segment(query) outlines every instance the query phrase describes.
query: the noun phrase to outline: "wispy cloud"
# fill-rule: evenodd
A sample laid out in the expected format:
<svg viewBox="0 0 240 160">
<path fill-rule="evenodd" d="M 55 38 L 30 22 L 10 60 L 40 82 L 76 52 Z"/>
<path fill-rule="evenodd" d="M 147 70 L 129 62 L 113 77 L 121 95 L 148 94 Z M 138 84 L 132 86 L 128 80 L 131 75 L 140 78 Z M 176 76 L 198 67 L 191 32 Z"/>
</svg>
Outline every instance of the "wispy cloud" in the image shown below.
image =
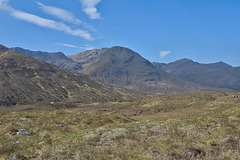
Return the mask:
<svg viewBox="0 0 240 160">
<path fill-rule="evenodd" d="M 97 4 L 101 2 L 101 0 L 80 0 L 81 4 L 82 4 L 82 8 L 83 12 L 84 12 L 92 19 L 100 19 L 101 17 L 100 13 L 98 13 L 96 6 Z"/>
<path fill-rule="evenodd" d="M 9 0 L 0 0 L 0 9 L 3 10 L 11 10 L 11 7 L 9 7 L 8 2 L 9 4 Z"/>
<path fill-rule="evenodd" d="M 70 12 L 66 10 L 62 9 L 52 6 L 47 6 L 42 3 L 38 2 L 37 3 L 43 11 L 49 14 L 54 16 L 55 17 L 59 18 L 64 21 L 76 24 L 78 24 L 82 23 L 82 21 L 78 19 Z"/>
<path fill-rule="evenodd" d="M 74 45 L 63 43 L 55 43 L 58 45 L 65 46 L 63 47 L 77 48 L 87 50 L 91 50 L 95 48 L 91 45 L 85 45 L 81 47 L 76 46 Z"/>
<path fill-rule="evenodd" d="M 5 10 L 6 10 L 11 13 L 9 14 L 16 18 L 27 22 L 32 23 L 41 27 L 49 28 L 52 29 L 65 32 L 66 33 L 70 35 L 82 37 L 83 38 L 90 41 L 94 39 L 91 34 L 87 31 L 79 29 L 73 29 L 63 23 L 48 19 L 40 17 L 36 15 L 24 12 L 14 9 L 10 6 L 8 4 L 9 0 L 0 0 L 0 9 Z"/>
<path fill-rule="evenodd" d="M 76 48 L 80 48 L 74 45 L 63 43 L 57 43 L 55 44 L 60 45 L 65 47 Z"/>
<path fill-rule="evenodd" d="M 43 18 L 36 15 L 31 14 L 24 12 L 15 10 L 11 12 L 11 15 L 18 19 L 26 21 L 37 25 L 41 27 L 49 28 L 54 29 L 60 31 L 62 31 L 66 33 L 74 36 L 78 36 L 83 38 L 87 40 L 94 40 L 94 39 L 91 35 L 91 34 L 84 30 L 78 29 L 74 30 L 72 29 L 68 26 L 63 23 Z"/>
<path fill-rule="evenodd" d="M 44 12 L 49 14 L 62 20 L 66 22 L 72 23 L 78 25 L 80 24 L 81 25 L 86 29 L 96 32 L 96 29 L 90 25 L 82 21 L 74 16 L 73 13 L 70 12 L 66 10 L 52 6 L 48 6 L 42 3 L 38 2 L 36 2 Z"/>
<path fill-rule="evenodd" d="M 160 57 L 163 58 L 171 53 L 171 51 L 160 51 Z"/>
</svg>

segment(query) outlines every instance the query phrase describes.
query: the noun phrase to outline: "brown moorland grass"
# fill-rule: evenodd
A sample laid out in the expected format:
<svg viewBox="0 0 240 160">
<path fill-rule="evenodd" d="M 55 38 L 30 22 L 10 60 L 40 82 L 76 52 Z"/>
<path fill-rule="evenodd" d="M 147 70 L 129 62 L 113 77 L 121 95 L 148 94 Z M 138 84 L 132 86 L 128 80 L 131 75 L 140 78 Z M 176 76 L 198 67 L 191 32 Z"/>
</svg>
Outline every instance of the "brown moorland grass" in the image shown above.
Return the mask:
<svg viewBox="0 0 240 160">
<path fill-rule="evenodd" d="M 0 116 L 0 159 L 80 159 L 147 159 L 151 160 L 160 159 L 182 160 L 189 159 L 240 159 L 239 149 L 240 133 L 240 104 L 238 98 L 233 98 L 231 93 L 222 93 L 213 92 L 209 93 L 202 93 L 155 97 L 133 102 L 119 102 L 103 105 L 92 105 L 87 109 L 83 107 L 73 108 L 63 108 L 62 110 L 48 111 L 30 111 L 15 113 L 11 113 Z M 23 129 L 31 133 L 28 135 L 11 135 L 11 133 L 19 129 Z"/>
</svg>

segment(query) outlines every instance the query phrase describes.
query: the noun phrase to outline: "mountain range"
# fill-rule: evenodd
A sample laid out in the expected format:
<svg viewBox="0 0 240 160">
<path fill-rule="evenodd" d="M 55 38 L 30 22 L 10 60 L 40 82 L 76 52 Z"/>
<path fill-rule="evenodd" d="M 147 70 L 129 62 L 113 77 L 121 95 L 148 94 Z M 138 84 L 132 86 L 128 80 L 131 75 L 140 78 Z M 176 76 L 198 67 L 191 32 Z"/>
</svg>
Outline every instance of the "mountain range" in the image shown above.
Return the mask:
<svg viewBox="0 0 240 160">
<path fill-rule="evenodd" d="M 58 67 L 49 63 L 44 62 L 23 54 L 8 49 L 7 47 L 0 45 L 0 105 L 8 105 L 25 104 L 43 102 L 66 102 L 85 103 L 102 102 L 124 100 L 129 100 L 138 98 L 142 96 L 142 94 L 125 89 L 110 85 L 93 79 L 85 75 L 79 73 L 77 74 L 67 70 Z"/>
<path fill-rule="evenodd" d="M 151 63 L 155 66 L 163 70 L 184 80 L 196 83 L 218 88 L 226 88 L 231 89 L 236 91 L 240 91 L 240 67 L 233 67 L 223 62 L 220 62 L 208 64 L 203 64 L 196 62 L 193 61 L 189 59 L 182 59 L 168 64 L 162 63 L 156 63 L 158 62 Z"/>
<path fill-rule="evenodd" d="M 82 69 L 81 64 L 67 57 L 61 52 L 57 52 L 51 53 L 39 51 L 32 51 L 28 50 L 18 47 L 12 47 L 14 48 L 9 48 L 12 50 L 35 58 L 41 60 L 55 65 L 62 68 L 72 71 L 78 70 Z"/>
<path fill-rule="evenodd" d="M 196 91 L 211 90 L 208 88 L 184 81 L 176 77 L 161 70 L 154 66 L 147 60 L 142 57 L 137 53 L 127 48 L 117 46 L 110 48 L 93 60 L 83 65 L 83 70 L 81 70 L 81 73 L 95 77 L 100 80 L 105 82 L 140 91 L 154 93 L 172 93 L 191 92 Z M 99 51 L 102 52 L 102 50 Z"/>
<path fill-rule="evenodd" d="M 75 62 L 81 66 L 81 68 L 65 68 L 67 69 L 93 77 L 104 82 L 116 85 L 130 89 L 139 91 L 143 92 L 163 94 L 174 94 L 192 92 L 196 92 L 218 90 L 224 90 L 193 83 L 188 81 L 183 80 L 156 67 L 150 62 L 142 57 L 137 53 L 127 48 L 118 46 L 110 48 L 96 49 L 87 51 L 74 55 L 66 57 L 67 56 L 59 56 L 55 59 L 59 62 L 59 58 L 67 59 L 71 58 L 71 60 Z M 46 61 L 45 57 L 54 53 L 35 52 L 27 50 L 28 54 L 33 57 L 41 60 Z M 27 52 L 23 49 L 18 49 L 18 51 L 24 54 Z M 56 63 L 53 58 L 53 61 L 47 61 L 53 64 L 57 64 Z"/>
</svg>

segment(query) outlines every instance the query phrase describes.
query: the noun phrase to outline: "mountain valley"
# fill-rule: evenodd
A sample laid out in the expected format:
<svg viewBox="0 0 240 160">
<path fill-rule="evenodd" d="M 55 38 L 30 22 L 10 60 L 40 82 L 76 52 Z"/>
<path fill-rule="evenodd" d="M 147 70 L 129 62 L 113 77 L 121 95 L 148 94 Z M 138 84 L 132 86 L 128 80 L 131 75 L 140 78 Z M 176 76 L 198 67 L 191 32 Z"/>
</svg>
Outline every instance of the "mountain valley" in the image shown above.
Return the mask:
<svg viewBox="0 0 240 160">
<path fill-rule="evenodd" d="M 239 159 L 239 136 L 240 108 L 239 93 L 217 92 L 204 92 L 213 90 L 226 91 L 234 91 L 238 89 L 227 85 L 222 88 L 218 80 L 216 85 L 205 83 L 190 78 L 195 71 L 195 76 L 201 80 L 201 74 L 206 78 L 214 73 L 218 76 L 212 76 L 212 81 L 216 78 L 220 79 L 229 74 L 237 79 L 237 69 L 222 62 L 211 64 L 201 64 L 185 59 L 169 64 L 151 63 L 130 49 L 119 47 L 106 48 L 99 50 L 92 50 L 68 57 L 61 53 L 34 52 L 17 48 L 24 54 L 11 50 L 0 44 L 0 159 L 74 159 L 78 160 L 93 159 L 161 159 L 171 160 L 186 159 L 233 159 Z M 200 93 L 187 93 L 189 92 L 202 92 Z M 226 75 L 220 76 L 220 72 Z M 234 89 L 222 89 L 225 87 Z M 144 93 L 133 90 L 144 91 Z M 226 79 L 232 76 L 227 76 Z"/>
</svg>

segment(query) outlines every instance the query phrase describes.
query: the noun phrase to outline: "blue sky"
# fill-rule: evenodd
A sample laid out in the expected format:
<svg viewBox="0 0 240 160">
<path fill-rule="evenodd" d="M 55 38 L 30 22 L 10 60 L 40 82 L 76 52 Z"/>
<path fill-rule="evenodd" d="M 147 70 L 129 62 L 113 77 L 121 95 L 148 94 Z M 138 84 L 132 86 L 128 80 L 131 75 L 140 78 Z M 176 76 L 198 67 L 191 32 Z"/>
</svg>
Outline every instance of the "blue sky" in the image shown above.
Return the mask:
<svg viewBox="0 0 240 160">
<path fill-rule="evenodd" d="M 61 51 L 68 55 L 79 53 L 87 49 L 117 46 L 122 46 L 127 47 L 137 52 L 145 58 L 151 61 L 162 62 L 171 62 L 183 58 L 188 58 L 203 63 L 207 63 L 223 61 L 234 66 L 240 66 L 240 0 L 59 0 L 55 1 L 51 0 L 0 0 L 0 43 L 9 47 L 14 47 L 18 46 L 32 50 L 39 50 L 51 52 Z"/>
</svg>

